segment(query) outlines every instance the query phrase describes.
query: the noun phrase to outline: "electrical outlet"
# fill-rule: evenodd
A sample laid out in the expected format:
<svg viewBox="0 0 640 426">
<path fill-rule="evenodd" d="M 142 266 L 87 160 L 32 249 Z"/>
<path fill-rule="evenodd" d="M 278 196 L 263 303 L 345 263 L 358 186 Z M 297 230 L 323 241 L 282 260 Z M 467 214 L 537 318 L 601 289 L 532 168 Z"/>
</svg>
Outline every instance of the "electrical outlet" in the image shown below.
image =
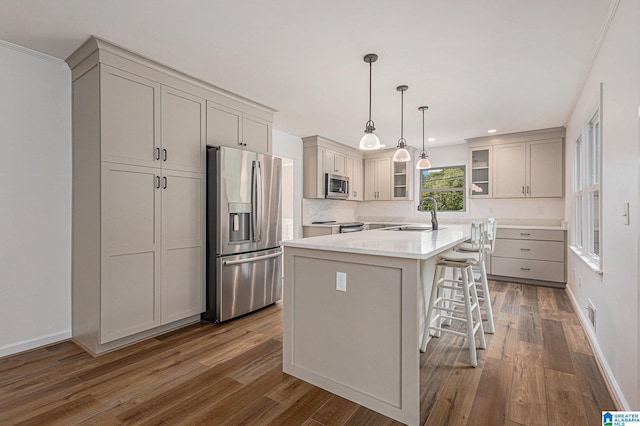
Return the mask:
<svg viewBox="0 0 640 426">
<path fill-rule="evenodd" d="M 586 308 L 587 310 L 587 316 L 594 330 L 596 329 L 596 311 L 595 307 L 592 302 L 588 299 L 588 304 Z"/>
<path fill-rule="evenodd" d="M 628 225 L 630 224 L 629 219 L 629 203 L 627 202 L 626 201 L 623 205 L 623 223 L 624 225 Z"/>
<path fill-rule="evenodd" d="M 347 274 L 343 272 L 336 272 L 336 290 L 339 291 L 346 292 L 347 276 Z"/>
<path fill-rule="evenodd" d="M 537 214 L 539 215 L 543 215 L 544 213 L 544 208 L 542 206 L 538 206 L 537 209 Z"/>
</svg>

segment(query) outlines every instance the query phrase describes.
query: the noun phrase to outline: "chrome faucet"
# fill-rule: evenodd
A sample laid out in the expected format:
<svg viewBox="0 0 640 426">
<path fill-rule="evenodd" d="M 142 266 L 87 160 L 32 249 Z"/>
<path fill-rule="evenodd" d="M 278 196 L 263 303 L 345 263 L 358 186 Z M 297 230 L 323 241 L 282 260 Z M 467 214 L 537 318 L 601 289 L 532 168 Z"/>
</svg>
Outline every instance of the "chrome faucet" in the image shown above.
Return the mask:
<svg viewBox="0 0 640 426">
<path fill-rule="evenodd" d="M 417 208 L 419 210 L 417 211 L 422 211 L 422 203 L 427 200 L 428 200 L 432 201 L 433 205 L 433 209 L 429 212 L 431 212 L 431 216 L 432 230 L 437 230 L 438 228 L 437 213 L 437 201 L 432 197 L 424 197 L 420 202 Z"/>
</svg>

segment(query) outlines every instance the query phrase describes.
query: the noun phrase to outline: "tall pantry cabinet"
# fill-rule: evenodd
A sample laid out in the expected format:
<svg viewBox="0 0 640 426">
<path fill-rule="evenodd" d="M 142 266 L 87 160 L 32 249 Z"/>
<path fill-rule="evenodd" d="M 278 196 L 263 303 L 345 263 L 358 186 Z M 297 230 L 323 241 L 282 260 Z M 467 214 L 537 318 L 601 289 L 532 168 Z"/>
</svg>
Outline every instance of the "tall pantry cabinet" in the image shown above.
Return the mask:
<svg viewBox="0 0 640 426">
<path fill-rule="evenodd" d="M 176 71 L 161 66 L 102 40 L 91 38 L 67 59 L 72 69 L 73 87 L 73 142 L 72 331 L 74 339 L 92 353 L 100 353 L 198 319 L 204 310 L 205 274 L 205 156 L 207 139 L 206 112 L 208 97 L 220 102 L 219 94 L 208 92 Z"/>
</svg>

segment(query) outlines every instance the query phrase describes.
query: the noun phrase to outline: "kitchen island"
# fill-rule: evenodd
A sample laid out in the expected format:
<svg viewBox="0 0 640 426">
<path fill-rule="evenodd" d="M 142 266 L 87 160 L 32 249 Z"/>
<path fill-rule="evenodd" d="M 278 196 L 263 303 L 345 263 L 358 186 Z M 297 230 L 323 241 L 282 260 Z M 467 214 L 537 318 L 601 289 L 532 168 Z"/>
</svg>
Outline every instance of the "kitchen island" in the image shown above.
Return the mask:
<svg viewBox="0 0 640 426">
<path fill-rule="evenodd" d="M 437 255 L 469 237 L 469 227 L 464 225 L 447 225 L 438 230 L 379 230 L 305 238 L 284 242 L 284 282 L 283 369 L 287 373 L 407 424 L 419 424 L 419 349 L 424 323 L 424 291 L 429 297 Z"/>
</svg>

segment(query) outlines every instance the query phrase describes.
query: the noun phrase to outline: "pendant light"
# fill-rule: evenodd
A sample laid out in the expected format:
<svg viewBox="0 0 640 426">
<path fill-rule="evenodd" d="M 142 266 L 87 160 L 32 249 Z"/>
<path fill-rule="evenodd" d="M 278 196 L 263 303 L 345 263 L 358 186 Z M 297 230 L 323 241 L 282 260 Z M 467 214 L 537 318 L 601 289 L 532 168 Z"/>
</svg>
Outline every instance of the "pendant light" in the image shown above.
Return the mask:
<svg viewBox="0 0 640 426">
<path fill-rule="evenodd" d="M 427 110 L 429 106 L 422 106 L 418 108 L 422 113 L 422 150 L 420 154 L 420 158 L 416 165 L 416 169 L 420 170 L 423 169 L 427 169 L 431 168 L 431 164 L 428 158 L 427 151 L 426 153 L 424 138 L 425 138 L 424 131 L 424 116 L 425 110 Z"/>
<path fill-rule="evenodd" d="M 366 54 L 364 58 L 365 63 L 369 63 L 370 67 L 369 86 L 369 119 L 366 124 L 365 133 L 361 139 L 359 144 L 359 148 L 363 150 L 372 150 L 377 149 L 381 147 L 380 141 L 376 134 L 374 133 L 375 129 L 374 123 L 371 119 L 371 92 L 372 70 L 372 63 L 378 60 L 378 54 Z"/>
<path fill-rule="evenodd" d="M 401 137 L 398 142 L 397 149 L 393 157 L 393 162 L 407 162 L 411 160 L 410 152 L 406 148 L 406 141 L 403 136 L 403 98 L 404 92 L 408 89 L 408 85 L 401 85 L 397 87 L 397 90 L 401 92 Z"/>
</svg>

